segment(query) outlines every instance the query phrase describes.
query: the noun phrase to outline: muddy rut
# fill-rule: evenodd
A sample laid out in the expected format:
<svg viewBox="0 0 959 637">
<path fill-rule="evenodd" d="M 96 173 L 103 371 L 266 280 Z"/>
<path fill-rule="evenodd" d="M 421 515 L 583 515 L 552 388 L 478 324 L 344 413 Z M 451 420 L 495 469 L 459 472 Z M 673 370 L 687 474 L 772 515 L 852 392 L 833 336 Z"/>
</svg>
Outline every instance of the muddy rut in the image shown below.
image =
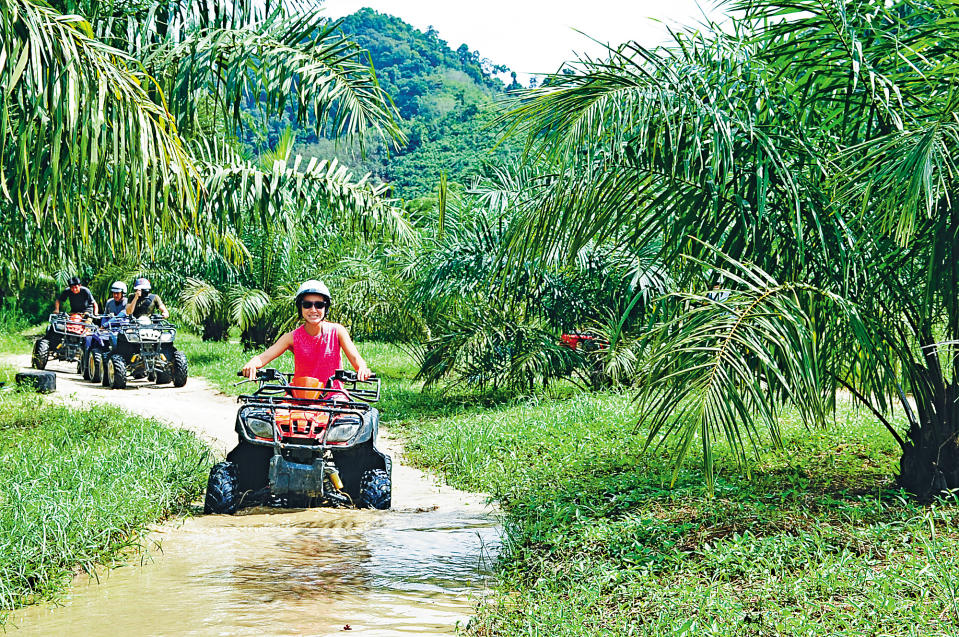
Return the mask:
<svg viewBox="0 0 959 637">
<path fill-rule="evenodd" d="M 95 634 L 100 635 L 333 635 L 414 635 L 449 634 L 467 622 L 488 583 L 500 536 L 494 514 L 483 497 L 439 485 L 436 479 L 403 463 L 401 446 L 381 428 L 378 445 L 393 457 L 393 509 L 387 511 L 332 509 L 288 510 L 258 508 L 233 516 L 204 516 L 170 521 L 151 532 L 146 550 L 136 563 L 77 578 L 61 606 L 35 606 L 13 615 L 11 635 Z M 47 368 L 57 372 L 57 391 L 51 399 L 75 404 L 107 402 L 197 433 L 221 455 L 235 444 L 235 399 L 218 393 L 202 379 L 191 378 L 184 388 L 132 380 L 126 390 L 112 390 L 83 381 L 73 366 L 54 361 Z M 13 364 L 29 366 L 29 355 L 12 359 Z"/>
</svg>

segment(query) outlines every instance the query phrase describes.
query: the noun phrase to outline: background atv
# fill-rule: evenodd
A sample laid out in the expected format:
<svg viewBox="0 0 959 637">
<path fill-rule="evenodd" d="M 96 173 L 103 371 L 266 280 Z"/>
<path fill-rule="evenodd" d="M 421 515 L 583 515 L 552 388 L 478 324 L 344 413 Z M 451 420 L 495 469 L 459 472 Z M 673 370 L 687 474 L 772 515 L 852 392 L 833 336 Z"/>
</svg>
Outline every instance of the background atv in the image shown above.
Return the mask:
<svg viewBox="0 0 959 637">
<path fill-rule="evenodd" d="M 42 371 L 50 360 L 59 360 L 68 362 L 79 361 L 85 344 L 85 337 L 94 331 L 93 323 L 82 314 L 76 313 L 69 314 L 63 313 L 56 313 L 49 316 L 49 326 L 45 335 L 35 343 L 32 356 L 32 367 Z"/>
<path fill-rule="evenodd" d="M 388 509 L 391 504 L 391 458 L 375 448 L 379 419 L 377 410 L 369 404 L 379 400 L 380 380 L 357 381 L 354 373 L 339 369 L 322 390 L 317 379 L 296 377 L 271 369 L 259 370 L 256 380 L 260 387 L 251 395 L 240 395 L 236 423 L 239 443 L 224 462 L 216 464 L 210 472 L 204 507 L 206 513 L 233 513 L 242 505 L 267 504 L 296 506 L 353 505 L 361 508 Z M 330 390 L 333 381 L 339 381 L 343 388 Z"/>
<path fill-rule="evenodd" d="M 175 326 L 158 315 L 151 317 L 142 317 L 118 328 L 113 338 L 111 350 L 102 356 L 102 384 L 113 389 L 125 389 L 128 376 L 139 378 L 145 377 L 159 384 L 173 382 L 174 386 L 181 387 L 186 384 L 188 376 L 188 368 L 186 356 L 183 352 L 177 351 L 173 345 L 176 333 Z"/>
<path fill-rule="evenodd" d="M 80 369 L 84 379 L 96 383 L 101 383 L 104 370 L 104 361 L 108 359 L 111 351 L 119 333 L 124 327 L 130 324 L 130 319 L 124 315 L 118 316 L 106 315 L 101 317 L 100 328 L 92 331 L 90 335 L 85 339 L 85 347 L 81 356 Z"/>
</svg>

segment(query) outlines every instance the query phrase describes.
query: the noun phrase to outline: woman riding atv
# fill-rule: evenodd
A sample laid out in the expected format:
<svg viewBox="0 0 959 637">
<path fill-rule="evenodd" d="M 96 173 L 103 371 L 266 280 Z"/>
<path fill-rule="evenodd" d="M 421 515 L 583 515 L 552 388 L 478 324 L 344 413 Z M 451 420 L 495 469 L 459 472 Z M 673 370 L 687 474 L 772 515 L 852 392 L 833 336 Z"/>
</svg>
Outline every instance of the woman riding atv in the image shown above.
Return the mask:
<svg viewBox="0 0 959 637">
<path fill-rule="evenodd" d="M 308 280 L 301 285 L 297 292 L 295 302 L 303 324 L 294 330 L 281 336 L 277 342 L 260 355 L 254 357 L 242 368 L 243 375 L 251 379 L 255 378 L 257 369 L 263 367 L 287 351 L 292 351 L 294 358 L 294 375 L 298 377 L 311 377 L 323 380 L 331 378 L 335 370 L 341 368 L 341 349 L 356 370 L 358 380 L 365 381 L 370 377 L 371 372 L 352 340 L 346 328 L 342 324 L 326 322 L 325 318 L 331 303 L 330 291 L 322 281 Z"/>
<path fill-rule="evenodd" d="M 297 291 L 295 303 L 303 324 L 292 331 L 284 334 L 263 353 L 250 359 L 242 369 L 242 374 L 251 380 L 256 378 L 257 369 L 263 367 L 287 351 L 294 352 L 294 377 L 312 377 L 323 382 L 333 377 L 336 370 L 342 367 L 341 352 L 345 354 L 356 371 L 357 380 L 366 381 L 373 374 L 343 325 L 325 321 L 331 301 L 331 295 L 326 285 L 320 280 L 308 280 L 301 285 Z M 268 482 L 268 469 L 273 450 L 266 446 L 255 446 L 241 441 L 227 456 L 228 460 L 245 469 L 240 473 L 240 491 L 255 491 L 264 487 Z M 339 388 L 340 382 L 334 381 L 333 386 Z"/>
</svg>

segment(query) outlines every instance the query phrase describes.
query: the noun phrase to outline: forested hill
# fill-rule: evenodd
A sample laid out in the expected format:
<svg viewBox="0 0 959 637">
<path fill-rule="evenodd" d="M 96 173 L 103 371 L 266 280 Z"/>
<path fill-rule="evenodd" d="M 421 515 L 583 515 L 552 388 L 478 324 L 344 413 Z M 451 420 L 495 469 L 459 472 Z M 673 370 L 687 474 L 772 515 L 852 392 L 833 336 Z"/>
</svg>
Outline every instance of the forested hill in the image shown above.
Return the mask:
<svg viewBox="0 0 959 637">
<path fill-rule="evenodd" d="M 369 146 L 365 158 L 301 129 L 297 133 L 297 153 L 326 158 L 334 156 L 361 172 L 372 172 L 376 178 L 391 183 L 394 195 L 409 199 L 435 192 L 441 173 L 445 171 L 450 181 L 467 184 L 472 176 L 481 172 L 485 162 L 502 161 L 510 151 L 509 147 L 499 147 L 491 156 L 490 151 L 496 144 L 498 133 L 488 128 L 495 102 L 505 97 L 507 86 L 493 74 L 507 69 L 503 66 L 497 67 L 464 44 L 454 51 L 434 30 L 420 31 L 399 18 L 365 8 L 341 20 L 340 30 L 369 52 L 380 84 L 392 97 L 404 121 L 403 126 L 409 141 L 405 148 L 388 153 L 382 144 L 374 143 Z"/>
<path fill-rule="evenodd" d="M 341 29 L 348 37 L 369 51 L 381 86 L 388 91 L 405 119 L 422 118 L 432 120 L 442 117 L 464 101 L 485 101 L 501 93 L 505 88 L 502 82 L 490 74 L 507 67 L 494 67 L 490 62 L 482 60 L 478 51 L 471 52 L 465 43 L 454 52 L 432 27 L 425 33 L 414 28 L 399 18 L 377 12 L 371 9 L 363 9 L 341 20 Z"/>
</svg>

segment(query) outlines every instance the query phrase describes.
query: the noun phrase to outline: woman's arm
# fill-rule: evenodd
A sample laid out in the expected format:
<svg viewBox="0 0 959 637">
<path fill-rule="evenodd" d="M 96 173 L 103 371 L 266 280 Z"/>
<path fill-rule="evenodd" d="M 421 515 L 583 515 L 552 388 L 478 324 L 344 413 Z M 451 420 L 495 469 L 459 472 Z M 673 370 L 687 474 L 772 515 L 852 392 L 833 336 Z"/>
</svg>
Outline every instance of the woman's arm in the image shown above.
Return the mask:
<svg viewBox="0 0 959 637">
<path fill-rule="evenodd" d="M 373 374 L 360 354 L 356 346 L 352 340 L 347 330 L 343 325 L 337 324 L 335 328 L 341 348 L 356 371 L 358 380 L 365 381 Z"/>
<path fill-rule="evenodd" d="M 268 364 L 293 346 L 293 332 L 287 332 L 278 339 L 277 342 L 270 347 L 263 353 L 250 359 L 242 369 L 242 374 L 251 380 L 255 378 L 257 369 Z"/>
</svg>

